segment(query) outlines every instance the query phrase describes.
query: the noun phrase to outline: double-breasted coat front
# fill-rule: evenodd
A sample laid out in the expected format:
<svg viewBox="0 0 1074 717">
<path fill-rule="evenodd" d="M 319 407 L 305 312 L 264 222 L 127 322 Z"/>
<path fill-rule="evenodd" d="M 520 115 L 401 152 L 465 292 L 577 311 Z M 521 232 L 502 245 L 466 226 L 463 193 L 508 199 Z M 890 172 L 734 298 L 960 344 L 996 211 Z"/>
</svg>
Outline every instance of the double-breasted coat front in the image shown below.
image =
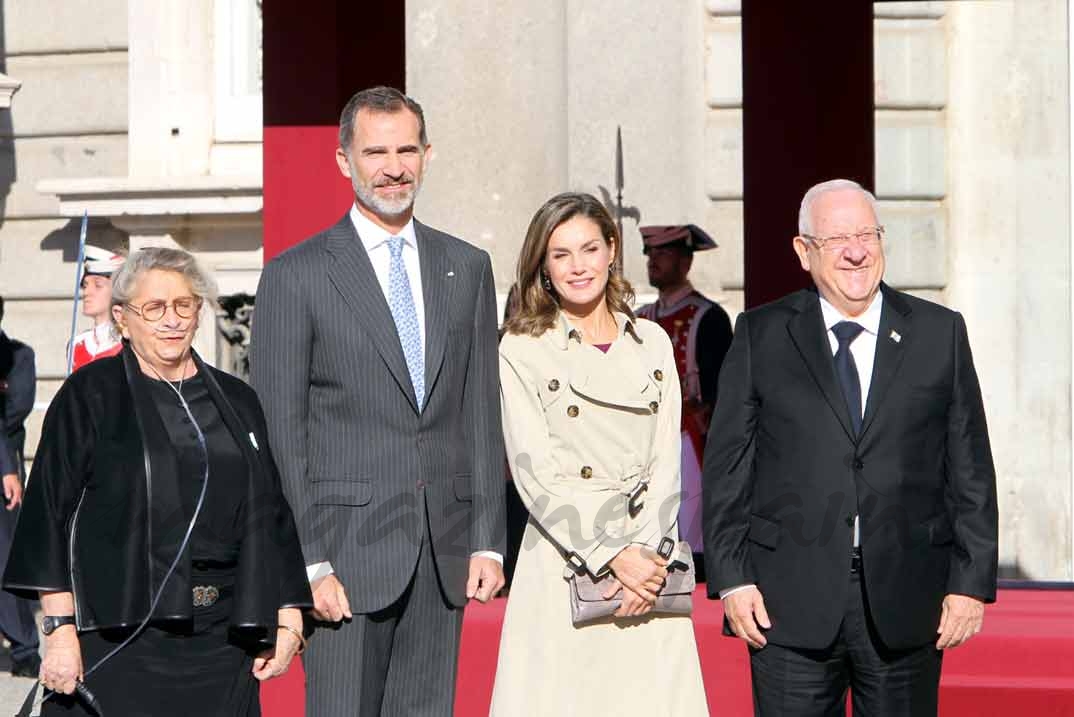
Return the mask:
<svg viewBox="0 0 1074 717">
<path fill-rule="evenodd" d="M 530 513 L 507 606 L 492 705 L 492 715 L 589 715 L 593 714 L 706 715 L 707 711 L 692 621 L 686 616 L 647 615 L 640 618 L 612 618 L 578 627 L 572 626 L 566 577 L 574 563 L 596 576 L 607 572 L 610 559 L 633 542 L 657 548 L 663 536 L 676 540 L 680 490 L 680 388 L 670 340 L 658 325 L 617 313 L 618 335 L 606 352 L 586 342 L 561 314 L 555 326 L 538 337 L 506 334 L 500 345 L 501 394 L 505 443 L 515 485 Z"/>
</svg>

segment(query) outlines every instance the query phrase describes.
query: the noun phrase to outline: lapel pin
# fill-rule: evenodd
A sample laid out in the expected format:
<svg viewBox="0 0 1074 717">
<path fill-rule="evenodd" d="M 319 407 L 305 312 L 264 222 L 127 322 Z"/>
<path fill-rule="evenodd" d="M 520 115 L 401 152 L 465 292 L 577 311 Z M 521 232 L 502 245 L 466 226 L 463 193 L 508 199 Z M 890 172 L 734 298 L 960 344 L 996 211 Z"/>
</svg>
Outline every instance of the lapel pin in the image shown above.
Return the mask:
<svg viewBox="0 0 1074 717">
<path fill-rule="evenodd" d="M 447 273 L 447 277 L 454 277 L 455 274 L 454 271 L 448 271 Z"/>
<path fill-rule="evenodd" d="M 894 342 L 899 343 L 901 340 L 901 336 L 896 330 L 891 330 L 890 337 Z"/>
<path fill-rule="evenodd" d="M 259 451 L 259 446 L 254 433 L 249 431 L 249 438 L 251 443 L 255 450 Z"/>
</svg>

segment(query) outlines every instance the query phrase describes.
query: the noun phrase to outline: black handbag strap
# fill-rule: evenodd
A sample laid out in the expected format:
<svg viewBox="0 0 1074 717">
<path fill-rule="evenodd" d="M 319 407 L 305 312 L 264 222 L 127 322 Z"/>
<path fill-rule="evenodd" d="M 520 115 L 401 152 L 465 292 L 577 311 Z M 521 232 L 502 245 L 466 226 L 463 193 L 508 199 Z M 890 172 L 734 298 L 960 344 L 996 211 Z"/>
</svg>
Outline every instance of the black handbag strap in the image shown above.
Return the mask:
<svg viewBox="0 0 1074 717">
<path fill-rule="evenodd" d="M 21 708 L 15 717 L 30 717 L 40 684 L 36 679 Z"/>
</svg>

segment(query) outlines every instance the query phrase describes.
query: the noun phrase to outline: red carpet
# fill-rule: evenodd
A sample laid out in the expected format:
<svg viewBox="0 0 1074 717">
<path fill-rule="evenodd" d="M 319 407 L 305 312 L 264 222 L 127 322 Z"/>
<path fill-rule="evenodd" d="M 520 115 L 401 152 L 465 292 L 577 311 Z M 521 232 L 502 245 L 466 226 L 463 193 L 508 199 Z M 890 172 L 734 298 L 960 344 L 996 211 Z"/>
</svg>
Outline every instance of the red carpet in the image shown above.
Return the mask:
<svg viewBox="0 0 1074 717">
<path fill-rule="evenodd" d="M 946 654 L 941 684 L 940 713 L 943 717 L 1074 717 L 1074 590 L 1001 590 L 996 604 L 988 607 L 983 631 L 965 645 Z M 741 642 L 721 636 L 722 611 L 720 602 L 706 600 L 700 590 L 695 596 L 695 624 L 711 714 L 723 717 L 752 716 L 747 653 Z M 469 607 L 464 624 L 455 717 L 484 717 L 487 713 L 494 676 L 501 623 L 506 600 L 497 600 L 488 605 Z M 263 686 L 262 697 L 264 717 L 303 717 L 301 666 L 296 664 L 288 674 Z"/>
</svg>

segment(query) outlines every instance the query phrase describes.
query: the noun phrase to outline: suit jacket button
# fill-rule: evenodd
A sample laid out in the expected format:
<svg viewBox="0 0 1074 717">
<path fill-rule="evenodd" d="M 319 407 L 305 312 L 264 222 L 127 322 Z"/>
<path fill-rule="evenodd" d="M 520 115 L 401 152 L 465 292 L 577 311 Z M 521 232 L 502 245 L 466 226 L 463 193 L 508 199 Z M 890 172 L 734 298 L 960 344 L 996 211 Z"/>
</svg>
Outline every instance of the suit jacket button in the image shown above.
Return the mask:
<svg viewBox="0 0 1074 717">
<path fill-rule="evenodd" d="M 663 377 L 663 373 L 660 369 L 656 369 L 653 373 L 654 378 L 658 381 L 662 381 Z"/>
<path fill-rule="evenodd" d="M 652 401 L 649 405 L 650 410 L 654 414 L 658 412 L 659 404 L 657 401 Z"/>
<path fill-rule="evenodd" d="M 548 389 L 553 392 L 558 390 L 560 386 L 558 379 L 551 379 L 548 384 Z"/>
<path fill-rule="evenodd" d="M 570 405 L 567 409 L 567 415 L 572 418 L 579 416 L 579 410 L 578 406 L 574 405 Z"/>
<path fill-rule="evenodd" d="M 860 470 L 863 469 L 864 465 L 863 461 L 859 459 L 855 459 L 855 460 L 853 465 L 856 470 Z"/>
<path fill-rule="evenodd" d="M 590 479 L 592 476 L 592 468 L 589 466 L 583 466 L 580 471 L 580 474 L 583 479 Z"/>
</svg>

